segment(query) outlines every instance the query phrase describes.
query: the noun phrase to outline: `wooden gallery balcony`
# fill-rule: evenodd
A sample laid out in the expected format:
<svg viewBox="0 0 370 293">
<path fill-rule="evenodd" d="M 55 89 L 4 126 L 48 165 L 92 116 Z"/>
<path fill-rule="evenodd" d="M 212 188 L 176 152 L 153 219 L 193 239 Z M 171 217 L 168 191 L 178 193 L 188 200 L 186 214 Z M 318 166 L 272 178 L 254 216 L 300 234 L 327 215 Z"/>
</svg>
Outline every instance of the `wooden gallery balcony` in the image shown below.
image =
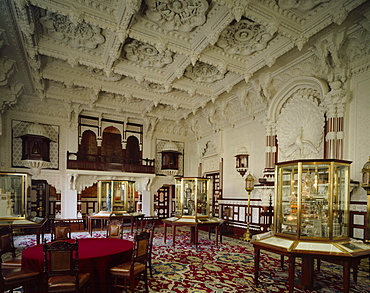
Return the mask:
<svg viewBox="0 0 370 293">
<path fill-rule="evenodd" d="M 98 171 L 115 171 L 136 173 L 140 173 L 155 174 L 155 159 L 135 159 L 122 157 L 118 157 L 97 155 L 79 156 L 78 153 L 67 152 L 67 169 L 87 170 Z"/>
</svg>

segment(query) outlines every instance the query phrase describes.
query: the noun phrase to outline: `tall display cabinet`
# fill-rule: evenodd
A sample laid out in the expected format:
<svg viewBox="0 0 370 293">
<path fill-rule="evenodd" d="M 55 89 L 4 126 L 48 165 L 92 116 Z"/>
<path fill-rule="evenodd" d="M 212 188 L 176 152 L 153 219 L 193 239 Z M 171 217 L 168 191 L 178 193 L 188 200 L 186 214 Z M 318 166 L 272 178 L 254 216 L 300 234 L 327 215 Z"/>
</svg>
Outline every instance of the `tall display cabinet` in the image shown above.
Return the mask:
<svg viewBox="0 0 370 293">
<path fill-rule="evenodd" d="M 135 181 L 117 180 L 102 180 L 98 182 L 98 197 L 99 211 L 102 212 L 112 213 L 116 214 L 131 213 L 135 211 Z"/>
<path fill-rule="evenodd" d="M 29 205 L 29 198 L 28 196 L 31 183 L 31 178 L 29 174 L 23 173 L 10 173 L 0 172 L 0 218 L 5 219 L 13 219 L 13 220 L 25 218 L 29 213 L 30 206 Z"/>
<path fill-rule="evenodd" d="M 6 226 L 11 225 L 15 229 L 23 229 L 25 232 L 30 231 L 32 233 L 36 232 L 36 236 L 37 244 L 40 244 L 44 233 L 44 226 L 47 220 L 47 217 L 39 217 L 39 214 L 31 212 L 31 198 L 30 194 L 31 184 L 31 176 L 26 173 L 14 173 L 0 172 L 0 226 Z"/>
</svg>

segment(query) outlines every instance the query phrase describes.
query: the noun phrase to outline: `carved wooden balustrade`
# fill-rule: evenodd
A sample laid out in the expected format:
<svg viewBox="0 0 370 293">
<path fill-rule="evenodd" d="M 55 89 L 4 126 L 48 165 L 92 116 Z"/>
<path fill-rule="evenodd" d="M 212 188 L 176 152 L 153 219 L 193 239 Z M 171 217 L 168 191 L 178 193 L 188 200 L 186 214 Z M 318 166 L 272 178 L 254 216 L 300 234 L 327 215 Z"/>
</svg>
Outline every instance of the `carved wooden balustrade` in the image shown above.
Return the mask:
<svg viewBox="0 0 370 293">
<path fill-rule="evenodd" d="M 121 157 L 108 156 L 98 155 L 93 155 L 81 156 L 77 153 L 67 152 L 67 168 L 70 169 L 84 170 L 103 171 L 117 171 L 121 172 L 142 173 L 155 174 L 155 159 L 136 159 Z"/>
</svg>

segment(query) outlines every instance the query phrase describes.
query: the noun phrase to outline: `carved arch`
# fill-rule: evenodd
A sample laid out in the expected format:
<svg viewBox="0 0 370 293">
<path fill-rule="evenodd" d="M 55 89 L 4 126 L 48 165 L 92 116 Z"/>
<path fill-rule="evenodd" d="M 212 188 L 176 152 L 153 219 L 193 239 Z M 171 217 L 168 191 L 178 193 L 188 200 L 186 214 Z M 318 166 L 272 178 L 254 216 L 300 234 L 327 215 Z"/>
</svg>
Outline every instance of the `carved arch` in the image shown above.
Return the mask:
<svg viewBox="0 0 370 293">
<path fill-rule="evenodd" d="M 283 87 L 276 93 L 268 109 L 267 113 L 267 117 L 268 121 L 275 122 L 277 121 L 281 110 L 286 102 L 291 97 L 293 93 L 300 89 L 305 88 L 310 88 L 319 92 L 322 100 L 324 95 L 328 93 L 329 89 L 327 83 L 323 81 L 313 77 L 297 77 L 292 79 Z"/>
<path fill-rule="evenodd" d="M 272 162 L 311 158 L 322 158 L 324 150 L 325 112 L 322 101 L 329 89 L 326 83 L 314 77 L 298 77 L 289 81 L 285 86 L 280 89 L 272 100 L 267 112 L 267 134 L 271 136 L 271 141 L 275 141 L 277 145 L 271 145 L 269 157 L 274 159 L 266 164 L 268 168 L 273 167 Z"/>
<path fill-rule="evenodd" d="M 90 130 L 86 130 L 82 133 L 81 142 L 79 146 L 78 159 L 82 161 L 97 161 L 98 151 L 97 141 L 96 138 L 96 134 L 94 131 Z"/>
<path fill-rule="evenodd" d="M 103 157 L 104 157 L 106 162 L 113 163 L 122 163 L 122 137 L 120 132 L 117 128 L 113 126 L 109 126 L 104 129 L 102 137 L 102 142 L 101 153 Z"/>
</svg>

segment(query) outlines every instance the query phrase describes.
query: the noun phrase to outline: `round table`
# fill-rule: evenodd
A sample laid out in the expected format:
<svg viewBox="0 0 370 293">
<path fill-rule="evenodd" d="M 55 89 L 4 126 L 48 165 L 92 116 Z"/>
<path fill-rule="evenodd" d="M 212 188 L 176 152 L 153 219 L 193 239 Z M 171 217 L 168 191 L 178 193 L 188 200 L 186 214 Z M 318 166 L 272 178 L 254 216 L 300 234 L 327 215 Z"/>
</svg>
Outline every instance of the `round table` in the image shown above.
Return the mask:
<svg viewBox="0 0 370 293">
<path fill-rule="evenodd" d="M 79 268 L 81 272 L 87 272 L 91 274 L 91 281 L 90 292 L 108 292 L 108 268 L 131 259 L 133 248 L 133 242 L 128 240 L 109 238 L 85 238 L 78 240 L 79 252 Z M 42 272 L 44 260 L 43 245 L 41 244 L 25 249 L 22 253 L 22 267 L 28 268 Z"/>
</svg>

